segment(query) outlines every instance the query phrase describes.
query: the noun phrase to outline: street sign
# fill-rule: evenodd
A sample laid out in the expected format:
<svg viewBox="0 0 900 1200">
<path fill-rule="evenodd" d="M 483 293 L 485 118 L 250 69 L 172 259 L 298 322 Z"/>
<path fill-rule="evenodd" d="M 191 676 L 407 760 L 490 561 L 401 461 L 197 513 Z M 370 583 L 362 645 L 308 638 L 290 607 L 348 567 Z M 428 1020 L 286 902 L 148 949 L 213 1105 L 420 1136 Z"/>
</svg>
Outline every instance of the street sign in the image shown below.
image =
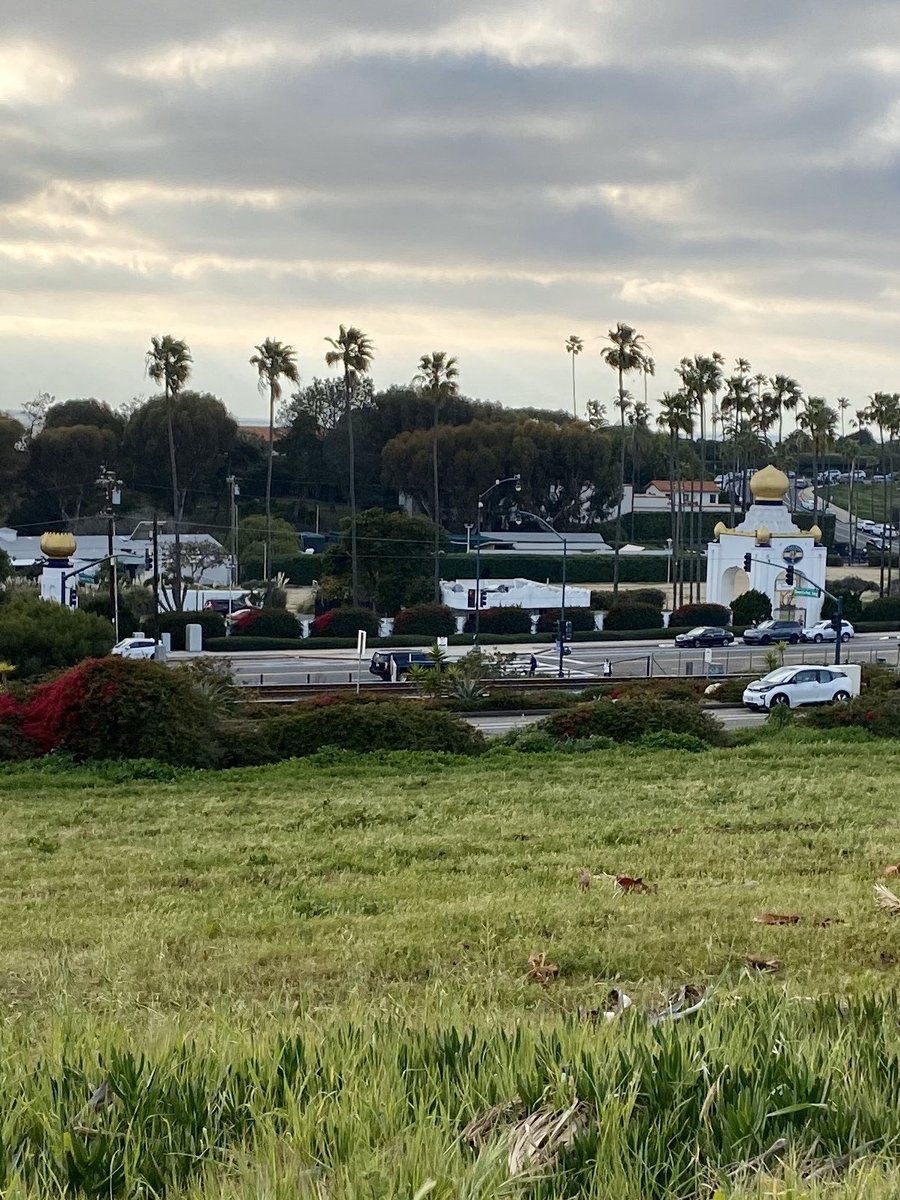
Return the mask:
<svg viewBox="0 0 900 1200">
<path fill-rule="evenodd" d="M 795 590 L 795 596 L 813 597 L 817 597 L 819 594 L 817 590 L 813 588 L 809 588 L 797 587 Z"/>
<path fill-rule="evenodd" d="M 358 656 L 360 657 L 366 653 L 367 635 L 366 630 L 358 629 L 357 650 Z"/>
<path fill-rule="evenodd" d="M 437 640 L 437 645 L 439 649 L 446 649 L 448 646 L 448 637 L 444 636 L 438 636 L 436 640 Z"/>
</svg>

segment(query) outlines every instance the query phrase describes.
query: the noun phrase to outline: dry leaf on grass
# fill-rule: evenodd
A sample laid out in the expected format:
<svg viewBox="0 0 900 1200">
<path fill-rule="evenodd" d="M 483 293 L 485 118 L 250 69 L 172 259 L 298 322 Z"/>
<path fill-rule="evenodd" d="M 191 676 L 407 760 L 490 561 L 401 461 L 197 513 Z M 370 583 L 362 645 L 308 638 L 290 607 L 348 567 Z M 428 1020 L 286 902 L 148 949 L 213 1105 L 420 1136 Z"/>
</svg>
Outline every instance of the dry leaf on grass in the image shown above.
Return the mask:
<svg viewBox="0 0 900 1200">
<path fill-rule="evenodd" d="M 783 914 L 768 912 L 764 912 L 753 918 L 754 922 L 766 925 L 778 926 L 783 925 L 795 925 L 800 923 L 801 917 L 795 914 Z"/>
<path fill-rule="evenodd" d="M 891 912 L 900 912 L 900 899 L 889 888 L 877 883 L 874 887 L 876 901 L 879 907 Z"/>
<path fill-rule="evenodd" d="M 460 1138 L 474 1150 L 478 1150 L 501 1126 L 508 1125 L 522 1116 L 522 1107 L 520 1099 L 517 1095 L 511 1100 L 501 1102 L 492 1106 L 471 1120 L 462 1131 Z"/>
<path fill-rule="evenodd" d="M 593 877 L 589 869 L 582 869 L 579 874 L 578 885 L 580 891 L 585 892 L 590 889 Z"/>
<path fill-rule="evenodd" d="M 771 956 L 759 955 L 750 954 L 746 956 L 745 961 L 746 965 L 751 969 L 763 972 L 775 972 L 781 969 L 781 964 L 779 960 Z"/>
<path fill-rule="evenodd" d="M 646 884 L 640 877 L 632 877 L 625 875 L 618 875 L 615 880 L 617 888 L 624 892 L 636 892 L 649 894 L 654 890 L 651 886 Z"/>
<path fill-rule="evenodd" d="M 890 864 L 885 867 L 882 872 L 882 877 L 892 877 L 900 875 L 900 867 L 896 864 Z"/>
<path fill-rule="evenodd" d="M 547 1107 L 540 1109 L 519 1121 L 511 1131 L 507 1164 L 510 1177 L 515 1178 L 527 1173 L 535 1174 L 545 1170 L 552 1165 L 560 1151 L 571 1145 L 579 1134 L 583 1132 L 592 1113 L 591 1107 L 576 1099 L 564 1110 L 554 1110 Z"/>
<path fill-rule="evenodd" d="M 530 954 L 528 958 L 526 980 L 537 982 L 545 985 L 559 974 L 559 965 L 549 960 L 544 952 Z"/>
</svg>

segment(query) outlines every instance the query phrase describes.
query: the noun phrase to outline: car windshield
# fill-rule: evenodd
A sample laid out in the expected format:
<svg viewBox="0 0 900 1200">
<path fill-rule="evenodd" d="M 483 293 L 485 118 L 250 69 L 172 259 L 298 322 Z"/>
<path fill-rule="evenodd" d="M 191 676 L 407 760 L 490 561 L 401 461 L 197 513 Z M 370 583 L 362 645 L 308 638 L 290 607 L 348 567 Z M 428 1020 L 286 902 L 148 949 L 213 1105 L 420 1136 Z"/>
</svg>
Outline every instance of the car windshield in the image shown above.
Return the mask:
<svg viewBox="0 0 900 1200">
<path fill-rule="evenodd" d="M 759 682 L 762 683 L 777 683 L 786 682 L 793 678 L 796 668 L 780 668 L 765 675 Z"/>
<path fill-rule="evenodd" d="M 773 628 L 776 623 L 772 620 L 768 620 L 761 622 L 758 626 L 759 629 L 766 629 Z"/>
<path fill-rule="evenodd" d="M 687 636 L 695 636 L 707 633 L 706 632 L 706 627 L 697 627 L 690 630 Z"/>
</svg>

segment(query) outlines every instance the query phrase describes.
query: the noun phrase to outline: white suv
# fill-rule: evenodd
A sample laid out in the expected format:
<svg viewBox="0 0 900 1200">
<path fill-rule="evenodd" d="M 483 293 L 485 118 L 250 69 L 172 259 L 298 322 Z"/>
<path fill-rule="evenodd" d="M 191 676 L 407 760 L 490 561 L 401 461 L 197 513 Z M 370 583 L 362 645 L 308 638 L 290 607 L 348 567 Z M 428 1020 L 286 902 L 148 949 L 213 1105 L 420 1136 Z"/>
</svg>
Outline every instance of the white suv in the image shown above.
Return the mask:
<svg viewBox="0 0 900 1200">
<path fill-rule="evenodd" d="M 801 637 L 804 642 L 810 642 L 821 643 L 827 641 L 835 641 L 836 636 L 835 631 L 829 620 L 824 620 L 804 629 Z M 845 643 L 855 636 L 855 629 L 849 621 L 842 621 L 841 641 Z"/>
<path fill-rule="evenodd" d="M 852 686 L 848 676 L 836 668 L 825 668 L 801 666 L 781 667 L 749 685 L 743 693 L 743 704 L 752 709 L 769 709 L 782 704 L 792 708 L 807 705 L 847 701 L 851 698 Z"/>
<path fill-rule="evenodd" d="M 132 659 L 153 659 L 156 648 L 156 642 L 151 639 L 131 637 L 120 641 L 110 650 L 111 655 Z"/>
</svg>

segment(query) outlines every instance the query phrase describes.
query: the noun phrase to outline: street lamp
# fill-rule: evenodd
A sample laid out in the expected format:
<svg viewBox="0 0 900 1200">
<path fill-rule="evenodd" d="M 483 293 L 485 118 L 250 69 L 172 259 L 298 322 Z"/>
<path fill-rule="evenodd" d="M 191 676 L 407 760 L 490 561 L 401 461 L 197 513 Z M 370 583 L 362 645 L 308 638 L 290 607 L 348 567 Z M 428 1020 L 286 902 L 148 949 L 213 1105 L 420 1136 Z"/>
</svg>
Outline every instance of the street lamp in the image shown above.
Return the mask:
<svg viewBox="0 0 900 1200">
<path fill-rule="evenodd" d="M 480 592 L 481 570 L 481 524 L 485 498 L 498 487 L 507 483 L 514 483 L 516 492 L 521 492 L 522 488 L 520 473 L 513 476 L 498 479 L 478 496 L 476 524 L 476 573 L 475 606 L 475 624 L 473 646 L 477 650 L 480 627 L 480 619 L 481 597 Z"/>
<path fill-rule="evenodd" d="M 548 521 L 538 515 L 517 509 L 515 516 L 519 524 L 523 517 L 534 521 L 556 536 L 562 542 L 563 550 L 563 557 L 558 644 L 559 658 L 558 676 L 561 680 L 564 675 L 566 612 L 565 602 L 566 598 L 567 562 L 567 540 L 565 536 L 557 531 Z"/>
</svg>

